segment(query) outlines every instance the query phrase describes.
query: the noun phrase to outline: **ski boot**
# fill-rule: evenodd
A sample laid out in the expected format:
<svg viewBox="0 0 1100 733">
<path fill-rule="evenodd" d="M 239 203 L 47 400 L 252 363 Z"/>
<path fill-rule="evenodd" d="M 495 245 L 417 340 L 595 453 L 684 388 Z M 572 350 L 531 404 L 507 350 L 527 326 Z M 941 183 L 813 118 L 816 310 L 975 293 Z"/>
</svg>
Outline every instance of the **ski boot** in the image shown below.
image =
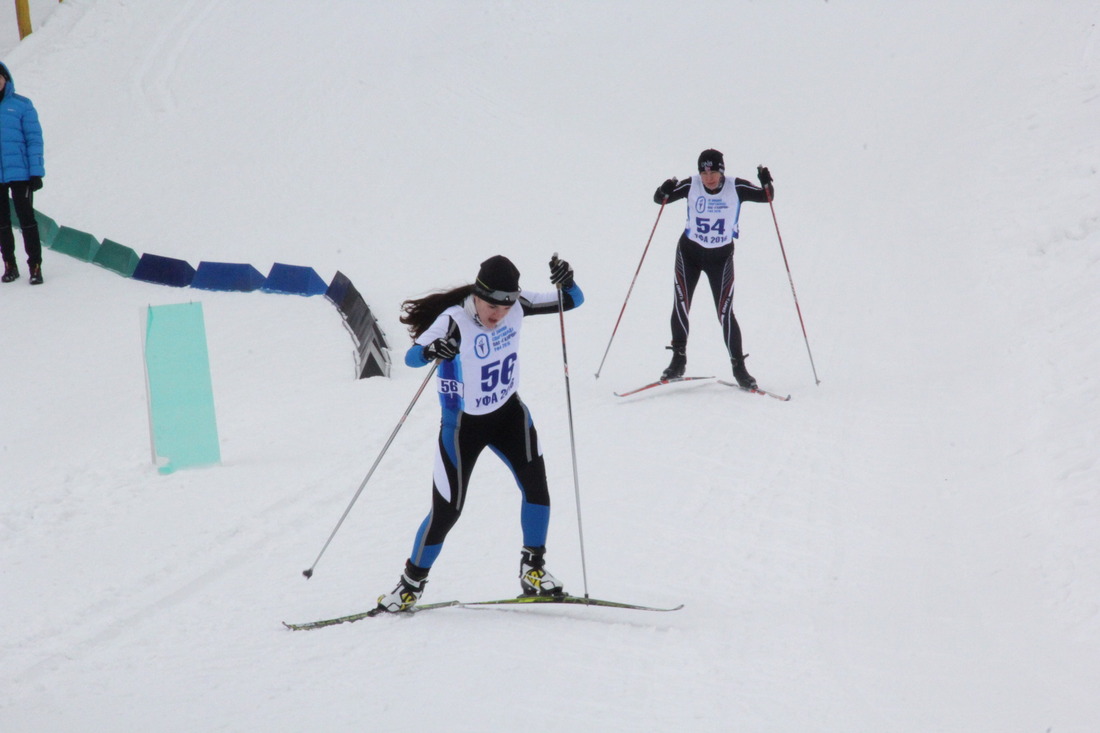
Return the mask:
<svg viewBox="0 0 1100 733">
<path fill-rule="evenodd" d="M 661 376 L 661 380 L 668 380 L 682 377 L 686 369 L 686 346 L 674 344 L 666 348 L 673 350 L 673 355 L 670 364 L 664 371 Z"/>
<path fill-rule="evenodd" d="M 545 562 L 544 558 L 545 546 L 536 547 L 524 546 L 521 552 L 520 579 L 523 596 L 563 596 L 564 592 L 562 585 L 554 576 L 545 570 Z"/>
<path fill-rule="evenodd" d="M 750 390 L 754 390 L 758 387 L 756 379 L 749 374 L 744 364 L 747 355 L 739 357 L 735 357 L 731 359 L 733 375 L 741 388 Z"/>
<path fill-rule="evenodd" d="M 428 569 L 417 567 L 407 560 L 405 569 L 393 591 L 379 597 L 377 610 L 389 613 L 406 612 L 411 610 L 419 600 L 424 591 L 427 581 Z"/>
<path fill-rule="evenodd" d="M 34 285 L 38 285 L 43 283 L 43 278 L 40 264 L 32 266 L 31 270 L 29 284 Z"/>
<path fill-rule="evenodd" d="M 0 282 L 5 283 L 9 283 L 19 278 L 20 274 L 17 265 L 14 263 L 5 263 L 5 269 L 2 277 L 0 277 Z"/>
</svg>

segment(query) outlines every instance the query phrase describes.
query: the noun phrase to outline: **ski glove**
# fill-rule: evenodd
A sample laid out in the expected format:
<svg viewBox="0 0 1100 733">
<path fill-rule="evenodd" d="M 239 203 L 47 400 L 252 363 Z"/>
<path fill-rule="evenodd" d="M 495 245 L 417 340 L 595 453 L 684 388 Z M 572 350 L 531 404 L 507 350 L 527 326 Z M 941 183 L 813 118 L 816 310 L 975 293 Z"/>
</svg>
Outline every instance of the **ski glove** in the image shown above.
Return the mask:
<svg viewBox="0 0 1100 733">
<path fill-rule="evenodd" d="M 767 167 L 762 166 L 758 166 L 758 177 L 762 186 L 767 187 L 773 183 L 772 177 Z"/>
<path fill-rule="evenodd" d="M 663 182 L 659 189 L 662 196 L 666 199 L 670 196 L 678 183 L 677 179 L 674 177 Z"/>
<path fill-rule="evenodd" d="M 42 177 L 37 176 L 33 176 L 29 178 L 29 186 L 31 191 L 37 191 L 43 187 L 43 181 Z"/>
<path fill-rule="evenodd" d="M 444 360 L 448 360 L 452 359 L 459 354 L 460 346 L 459 342 L 453 337 L 449 337 L 437 339 L 424 347 L 424 357 L 430 361 L 437 359 Z"/>
<path fill-rule="evenodd" d="M 574 281 L 574 275 L 572 267 L 566 261 L 558 259 L 555 255 L 549 264 L 551 274 L 550 279 L 552 284 L 561 287 L 564 291 L 572 288 Z"/>
</svg>

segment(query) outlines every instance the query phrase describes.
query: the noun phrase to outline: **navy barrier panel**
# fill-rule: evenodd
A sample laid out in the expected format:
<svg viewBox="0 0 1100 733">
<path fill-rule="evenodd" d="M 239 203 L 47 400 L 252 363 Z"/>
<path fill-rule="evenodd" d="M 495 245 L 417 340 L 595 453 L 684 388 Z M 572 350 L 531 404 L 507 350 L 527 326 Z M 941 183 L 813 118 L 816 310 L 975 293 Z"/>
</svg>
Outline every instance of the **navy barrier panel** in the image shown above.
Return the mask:
<svg viewBox="0 0 1100 733">
<path fill-rule="evenodd" d="M 328 288 L 326 284 L 312 268 L 275 263 L 272 267 L 264 284 L 261 288 L 264 292 L 269 292 L 309 296 L 325 294 Z"/>
<path fill-rule="evenodd" d="M 194 279 L 195 269 L 186 261 L 146 253 L 142 255 L 132 275 L 132 279 L 177 287 L 188 287 Z"/>
<path fill-rule="evenodd" d="M 339 305 L 346 295 L 349 289 L 355 289 L 349 278 L 341 272 L 337 271 L 325 294 L 326 298 L 332 302 L 335 306 L 339 307 Z"/>
<path fill-rule="evenodd" d="M 265 278 L 256 268 L 249 264 L 224 263 L 208 262 L 202 261 L 199 265 L 191 285 L 194 288 L 218 291 L 232 291 L 251 292 L 263 286 Z"/>
<path fill-rule="evenodd" d="M 383 351 L 377 343 L 372 342 L 368 346 L 365 356 L 363 354 L 359 375 L 359 379 L 377 376 L 389 377 L 390 363 L 388 351 Z"/>
<path fill-rule="evenodd" d="M 390 360 L 385 336 L 365 301 L 355 287 L 343 273 L 337 272 L 325 296 L 336 305 L 356 343 L 358 355 L 359 378 L 375 376 L 388 376 L 390 371 Z"/>
</svg>

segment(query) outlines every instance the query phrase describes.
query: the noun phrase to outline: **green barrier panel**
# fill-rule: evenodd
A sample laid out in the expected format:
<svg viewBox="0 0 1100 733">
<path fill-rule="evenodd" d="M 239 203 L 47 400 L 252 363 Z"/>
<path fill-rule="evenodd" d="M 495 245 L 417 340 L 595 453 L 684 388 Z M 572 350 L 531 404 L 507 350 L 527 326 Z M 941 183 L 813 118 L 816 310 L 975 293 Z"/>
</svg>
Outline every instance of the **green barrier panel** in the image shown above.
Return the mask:
<svg viewBox="0 0 1100 733">
<path fill-rule="evenodd" d="M 210 465 L 220 463 L 220 454 L 203 314 L 201 302 L 175 305 L 149 306 L 146 325 L 144 351 L 154 462 L 161 474 L 169 474 L 181 468 Z"/>
<path fill-rule="evenodd" d="M 97 251 L 92 261 L 95 264 L 118 273 L 126 277 L 131 277 L 139 262 L 140 258 L 134 250 L 109 239 L 104 239 Z"/>
<path fill-rule="evenodd" d="M 59 227 L 55 220 L 35 210 L 35 216 L 39 229 L 39 235 L 42 246 L 51 248 L 59 230 Z"/>
<path fill-rule="evenodd" d="M 42 246 L 47 247 L 51 247 L 59 228 L 56 221 L 34 209 L 34 215 L 39 228 L 39 236 Z M 14 202 L 9 197 L 10 219 L 13 227 L 19 229 L 21 225 L 15 210 Z"/>
<path fill-rule="evenodd" d="M 66 226 L 60 226 L 51 246 L 54 251 L 65 253 L 75 258 L 89 262 L 93 260 L 100 245 L 99 241 L 92 235 Z"/>
</svg>

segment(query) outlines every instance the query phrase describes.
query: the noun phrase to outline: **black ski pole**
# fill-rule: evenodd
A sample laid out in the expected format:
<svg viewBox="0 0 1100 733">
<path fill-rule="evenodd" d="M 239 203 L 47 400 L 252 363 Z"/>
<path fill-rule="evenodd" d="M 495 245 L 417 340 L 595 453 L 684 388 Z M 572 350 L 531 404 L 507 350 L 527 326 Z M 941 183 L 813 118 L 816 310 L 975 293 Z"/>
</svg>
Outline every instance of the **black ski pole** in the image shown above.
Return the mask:
<svg viewBox="0 0 1100 733">
<path fill-rule="evenodd" d="M 767 185 L 772 182 L 771 174 L 762 166 L 758 166 L 758 175 L 767 197 L 788 277 L 797 314 L 799 319 L 816 384 L 820 384 L 809 343 L 804 321 L 802 316 L 789 265 L 770 192 Z"/>
<path fill-rule="evenodd" d="M 644 249 L 619 315 L 617 319 L 603 357 L 597 370 L 594 376 L 598 379 L 603 366 L 620 323 L 633 288 L 640 272 L 641 268 L 667 201 L 667 195 L 662 202 L 652 229 Z"/>
<path fill-rule="evenodd" d="M 370 469 L 362 481 L 350 502 L 332 531 L 313 564 L 307 569 L 303 571 L 303 575 L 308 579 L 312 577 L 315 568 L 339 529 L 349 514 L 352 508 L 362 492 L 408 416 L 437 369 L 440 361 L 436 360 L 389 437 Z"/>
<path fill-rule="evenodd" d="M 584 592 L 585 599 L 589 598 L 584 542 L 578 474 L 571 395 L 564 315 L 564 303 L 561 286 L 559 282 L 557 288 L 558 292 L 559 316 L 562 339 L 563 365 L 564 369 L 570 441 L 578 525 Z M 556 263 L 559 257 L 555 252 L 552 258 L 552 263 Z"/>
</svg>

